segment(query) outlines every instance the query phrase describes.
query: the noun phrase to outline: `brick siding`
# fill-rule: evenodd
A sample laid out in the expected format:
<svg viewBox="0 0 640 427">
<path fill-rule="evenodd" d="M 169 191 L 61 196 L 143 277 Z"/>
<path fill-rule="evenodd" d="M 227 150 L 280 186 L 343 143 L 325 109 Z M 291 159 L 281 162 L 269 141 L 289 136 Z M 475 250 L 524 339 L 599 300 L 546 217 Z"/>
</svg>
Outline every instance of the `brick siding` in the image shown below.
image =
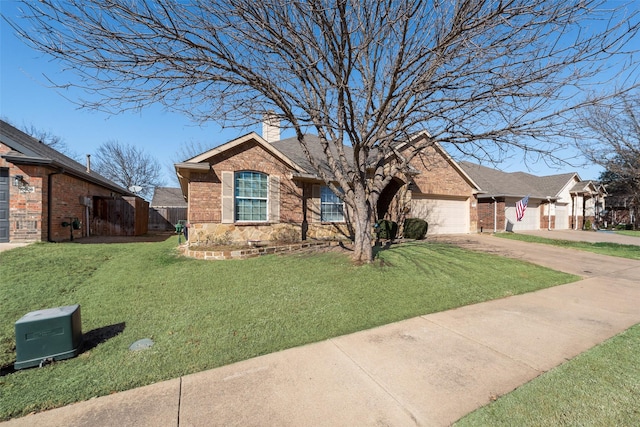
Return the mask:
<svg viewBox="0 0 640 427">
<path fill-rule="evenodd" d="M 253 171 L 280 177 L 280 217 L 278 222 L 281 226 L 287 224 L 291 234 L 296 233 L 302 238 L 342 238 L 349 233 L 344 224 L 322 224 L 312 219 L 319 214 L 313 212 L 314 204 L 312 187 L 313 183 L 293 181 L 290 177 L 292 171 L 290 167 L 275 157 L 256 142 L 250 141 L 218 154 L 208 160 L 213 169 L 206 173 L 192 173 L 188 186 L 188 220 L 192 227 L 190 231 L 190 242 L 203 242 L 229 238 L 233 241 L 252 240 L 278 240 L 274 237 L 282 227 L 276 227 L 271 223 L 243 224 L 222 224 L 222 172 Z M 413 159 L 412 166 L 421 171 L 410 183 L 414 192 L 469 199 L 471 215 L 470 222 L 471 229 L 475 230 L 478 224 L 477 199 L 472 193 L 473 188 L 447 160 L 434 148 L 427 148 L 424 153 Z M 410 202 L 410 197 L 403 202 Z M 406 184 L 402 188 L 406 190 Z"/>
<path fill-rule="evenodd" d="M 0 166 L 9 168 L 10 185 L 9 200 L 9 239 L 13 242 L 23 242 L 46 241 L 49 235 L 48 231 L 48 180 L 52 179 L 51 210 L 52 214 L 51 223 L 52 227 L 50 237 L 52 241 L 70 240 L 72 231 L 75 239 L 86 235 L 86 208 L 80 202 L 80 197 L 89 197 L 98 196 L 107 197 L 111 196 L 111 191 L 102 187 L 66 174 L 52 174 L 57 171 L 43 166 L 21 165 L 15 165 L 0 157 Z M 61 222 L 70 222 L 76 217 L 84 224 L 79 230 L 71 230 L 71 226 L 63 227 Z M 13 180 L 16 175 L 22 175 L 24 184 L 20 186 L 13 186 Z M 0 154 L 7 153 L 9 148 L 0 143 Z"/>
</svg>

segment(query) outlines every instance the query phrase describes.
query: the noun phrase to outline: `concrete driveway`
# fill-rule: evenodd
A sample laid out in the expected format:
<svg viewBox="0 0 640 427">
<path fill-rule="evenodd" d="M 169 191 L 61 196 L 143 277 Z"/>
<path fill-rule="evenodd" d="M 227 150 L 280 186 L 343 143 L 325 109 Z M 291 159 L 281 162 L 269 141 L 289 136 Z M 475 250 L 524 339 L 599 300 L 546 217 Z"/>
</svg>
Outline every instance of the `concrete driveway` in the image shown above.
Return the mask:
<svg viewBox="0 0 640 427">
<path fill-rule="evenodd" d="M 518 234 L 524 234 L 537 236 L 546 238 L 562 240 L 581 241 L 594 243 L 601 242 L 607 242 L 630 245 L 640 245 L 640 237 L 629 236 L 623 235 L 608 231 L 593 231 L 571 230 L 541 230 L 537 231 L 526 231 L 518 232 Z"/>
</svg>

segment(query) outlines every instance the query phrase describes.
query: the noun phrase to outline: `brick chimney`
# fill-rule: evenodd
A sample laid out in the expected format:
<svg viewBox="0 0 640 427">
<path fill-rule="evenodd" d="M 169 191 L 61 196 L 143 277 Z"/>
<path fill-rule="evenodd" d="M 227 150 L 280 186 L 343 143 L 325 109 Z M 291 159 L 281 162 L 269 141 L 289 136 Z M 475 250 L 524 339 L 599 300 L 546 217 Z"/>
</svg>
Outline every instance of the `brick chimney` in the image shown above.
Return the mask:
<svg viewBox="0 0 640 427">
<path fill-rule="evenodd" d="M 262 136 L 266 141 L 270 143 L 275 142 L 280 140 L 280 122 L 275 113 L 271 112 L 264 113 L 263 119 Z"/>
</svg>

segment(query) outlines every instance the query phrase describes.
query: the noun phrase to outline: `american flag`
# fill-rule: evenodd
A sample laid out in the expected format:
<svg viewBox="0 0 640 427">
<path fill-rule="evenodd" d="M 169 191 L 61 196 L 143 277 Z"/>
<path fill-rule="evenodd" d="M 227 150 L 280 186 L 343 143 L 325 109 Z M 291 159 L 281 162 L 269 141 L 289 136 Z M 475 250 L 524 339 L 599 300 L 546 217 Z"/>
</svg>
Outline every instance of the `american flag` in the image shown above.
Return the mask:
<svg viewBox="0 0 640 427">
<path fill-rule="evenodd" d="M 525 212 L 525 211 L 527 207 L 529 196 L 527 196 L 517 202 L 516 205 L 516 217 L 517 221 L 521 221 L 524 216 Z"/>
</svg>

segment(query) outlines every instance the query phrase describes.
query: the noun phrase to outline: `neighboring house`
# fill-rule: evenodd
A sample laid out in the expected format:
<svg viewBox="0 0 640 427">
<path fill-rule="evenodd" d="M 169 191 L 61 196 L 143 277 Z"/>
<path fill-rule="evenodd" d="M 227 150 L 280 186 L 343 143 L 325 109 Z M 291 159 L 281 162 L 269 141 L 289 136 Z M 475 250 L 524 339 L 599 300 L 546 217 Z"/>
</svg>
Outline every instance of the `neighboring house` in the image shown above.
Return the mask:
<svg viewBox="0 0 640 427">
<path fill-rule="evenodd" d="M 348 213 L 341 202 L 315 173 L 295 138 L 280 140 L 278 127 L 264 123 L 263 134 L 267 139 L 253 132 L 228 142 L 184 162 L 175 165 L 182 193 L 187 201 L 191 242 L 212 242 L 224 238 L 232 241 L 321 239 L 351 236 L 345 220 Z M 388 218 L 401 222 L 405 217 L 418 217 L 426 219 L 429 224 L 428 234 L 475 232 L 477 228 L 476 197 L 479 187 L 439 145 L 424 149 L 411 163 L 411 173 L 396 177 L 381 194 L 375 219 Z M 314 143 L 315 136 L 307 135 L 311 153 L 316 159 L 323 159 L 320 143 Z"/>
<path fill-rule="evenodd" d="M 154 194 L 150 205 L 149 216 L 149 230 L 174 230 L 178 221 L 187 219 L 187 204 L 180 188 L 162 187 L 155 187 Z"/>
<path fill-rule="evenodd" d="M 637 197 L 631 194 L 608 194 L 607 201 L 606 213 L 603 219 L 613 226 L 616 226 L 620 224 L 627 225 L 634 225 L 638 222 L 637 209 Z"/>
<path fill-rule="evenodd" d="M 5 122 L 0 120 L 0 242 L 62 241 L 92 235 L 138 235 L 147 233 L 148 203 L 90 169 L 90 164 L 82 165 Z"/>
<path fill-rule="evenodd" d="M 478 227 L 484 231 L 512 231 L 550 229 L 582 229 L 587 219 L 593 224 L 600 224 L 606 193 L 604 187 L 592 181 L 582 181 L 576 172 L 546 176 L 537 176 L 521 172 L 507 173 L 468 162 L 460 162 L 460 166 L 481 187 L 481 192 L 478 196 Z M 529 196 L 527 209 L 521 221 L 516 220 L 516 203 L 525 196 Z"/>
</svg>

